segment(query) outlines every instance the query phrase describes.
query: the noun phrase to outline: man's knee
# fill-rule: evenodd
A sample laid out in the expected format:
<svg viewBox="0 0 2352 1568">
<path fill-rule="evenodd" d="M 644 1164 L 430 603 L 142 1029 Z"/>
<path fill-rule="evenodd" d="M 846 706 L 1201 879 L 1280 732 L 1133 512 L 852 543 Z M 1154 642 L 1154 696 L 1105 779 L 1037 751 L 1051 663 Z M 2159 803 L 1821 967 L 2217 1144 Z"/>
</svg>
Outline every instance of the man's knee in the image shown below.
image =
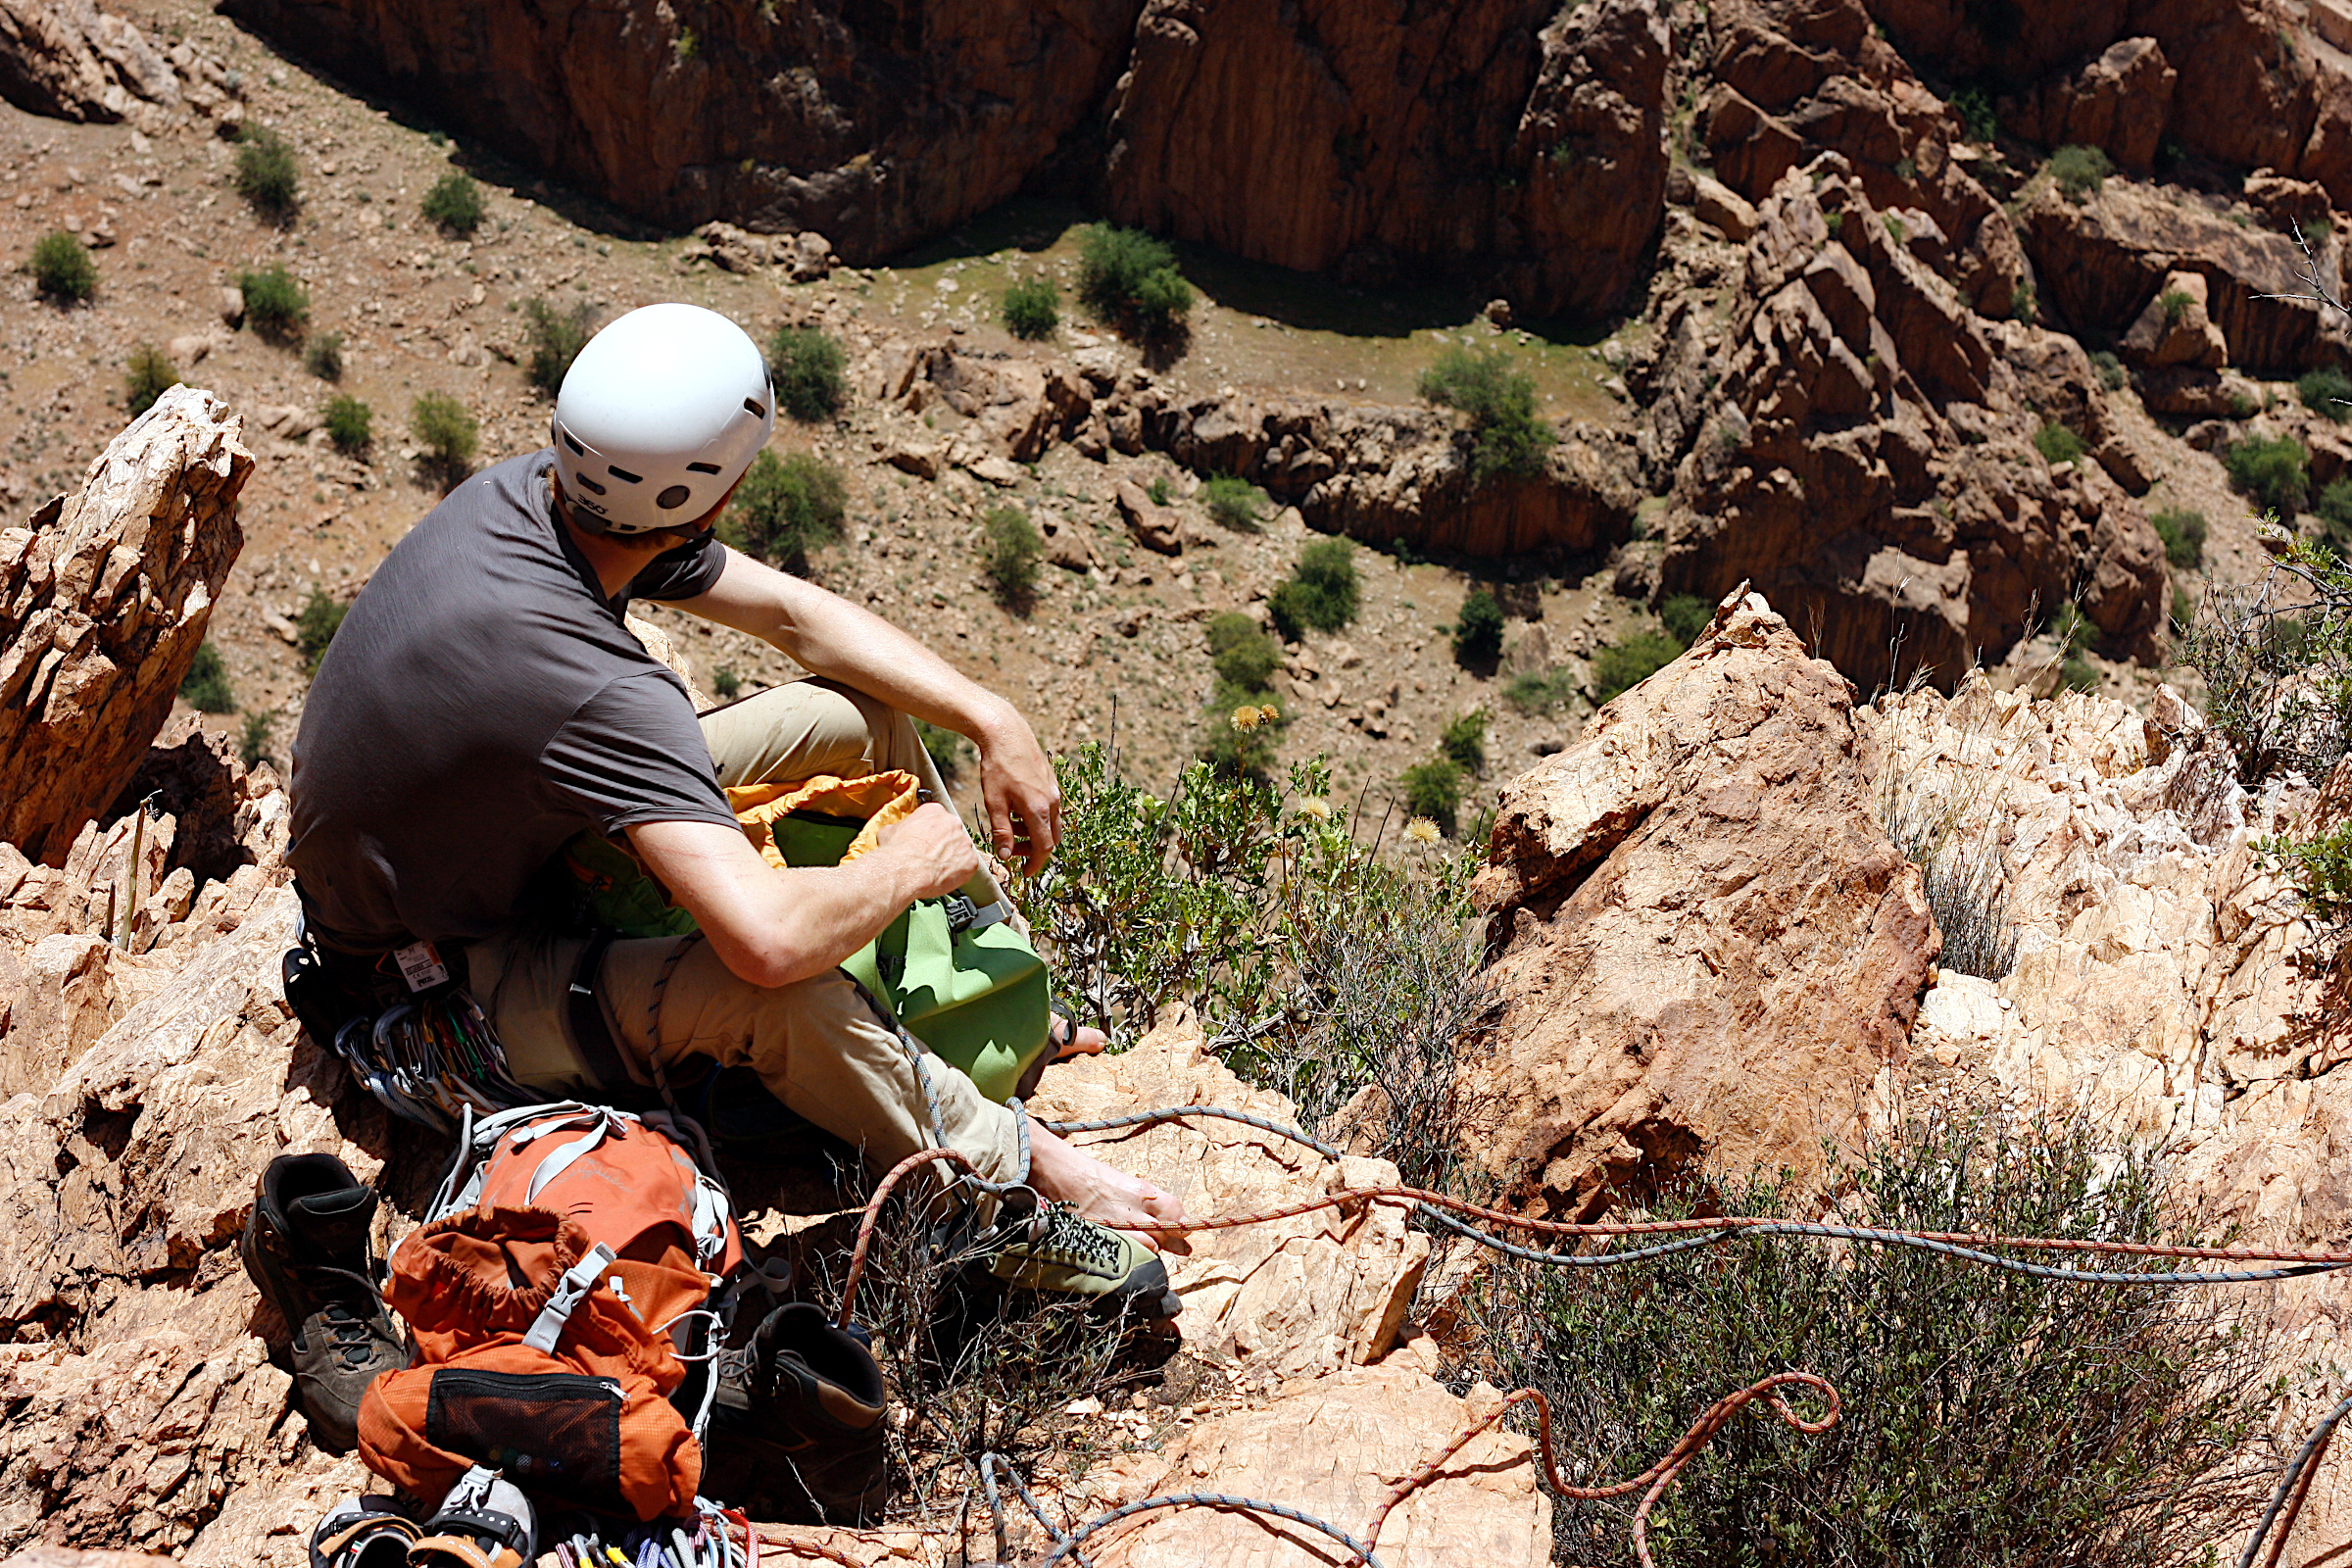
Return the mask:
<svg viewBox="0 0 2352 1568">
<path fill-rule="evenodd" d="M 789 682 L 702 715 L 701 724 L 721 783 L 731 787 L 792 781 L 820 775 L 858 776 L 869 770 L 879 713 L 889 710 L 831 682 L 810 678 Z"/>
</svg>

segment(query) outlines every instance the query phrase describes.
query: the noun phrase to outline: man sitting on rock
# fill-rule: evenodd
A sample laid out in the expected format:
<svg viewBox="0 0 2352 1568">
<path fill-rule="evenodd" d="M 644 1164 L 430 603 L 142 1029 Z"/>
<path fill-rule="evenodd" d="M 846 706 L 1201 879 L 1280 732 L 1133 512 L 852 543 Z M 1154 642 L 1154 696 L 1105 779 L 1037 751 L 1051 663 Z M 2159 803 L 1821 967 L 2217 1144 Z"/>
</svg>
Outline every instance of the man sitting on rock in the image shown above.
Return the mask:
<svg viewBox="0 0 2352 1568">
<path fill-rule="evenodd" d="M 1000 899 L 906 715 L 943 725 L 977 742 L 996 852 L 1038 871 L 1057 843 L 1059 796 L 1054 774 L 1023 717 L 896 627 L 823 590 L 747 559 L 714 539 L 710 529 L 772 428 L 772 396 L 759 349 L 723 316 L 668 303 L 631 312 L 591 340 L 563 381 L 551 448 L 509 460 L 466 480 L 396 545 L 353 603 L 308 695 L 291 769 L 293 865 L 313 935 L 332 953 L 449 965 L 489 1011 L 518 1083 L 596 1100 L 646 1089 L 655 1067 L 696 1055 L 753 1068 L 781 1102 L 883 1168 L 933 1143 L 932 1107 L 907 1049 L 839 967 L 916 900 L 962 890 L 983 907 Z M 1098 1162 L 1031 1122 L 1029 1186 L 1050 1202 L 1026 1216 L 1010 1205 L 983 1242 L 998 1273 L 1022 1285 L 1115 1299 L 1150 1317 L 1177 1310 L 1162 1263 L 1130 1235 L 1182 1221 L 1182 1205 L 1158 1188 Z M 882 833 L 878 850 L 838 867 L 777 871 L 762 860 L 732 815 L 724 787 L 910 771 L 934 799 Z M 563 845 L 587 828 L 625 843 L 700 927 L 700 939 L 603 940 L 565 931 L 545 887 Z M 623 626 L 626 606 L 650 598 L 764 639 L 812 674 L 697 717 L 684 685 Z M 1018 1173 L 1016 1114 L 934 1057 L 928 1080 L 947 1141 L 992 1182 Z M 594 1006 L 568 1011 L 572 993 L 593 992 Z"/>
</svg>

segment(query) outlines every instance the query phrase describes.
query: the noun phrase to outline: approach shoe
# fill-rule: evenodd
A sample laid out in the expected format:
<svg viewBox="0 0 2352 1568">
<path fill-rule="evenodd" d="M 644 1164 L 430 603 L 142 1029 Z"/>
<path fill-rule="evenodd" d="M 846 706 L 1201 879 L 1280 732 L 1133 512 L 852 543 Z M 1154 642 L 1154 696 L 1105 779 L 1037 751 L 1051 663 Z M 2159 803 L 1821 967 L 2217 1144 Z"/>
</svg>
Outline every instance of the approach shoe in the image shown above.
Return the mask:
<svg viewBox="0 0 2352 1568">
<path fill-rule="evenodd" d="M 308 1551 L 310 1568 L 404 1568 L 411 1544 L 420 1536 L 418 1528 L 394 1498 L 382 1494 L 347 1497 L 330 1509 L 311 1535 Z"/>
<path fill-rule="evenodd" d="M 705 1449 L 704 1493 L 752 1509 L 757 1518 L 860 1527 L 879 1521 L 891 1495 L 886 1456 L 886 1398 L 882 1375 L 867 1348 L 808 1301 L 780 1305 L 763 1320 L 748 1345 L 723 1355 Z"/>
<path fill-rule="evenodd" d="M 1004 1194 L 995 1227 L 979 1248 L 988 1273 L 1015 1288 L 1092 1298 L 1102 1307 L 1151 1321 L 1169 1319 L 1181 1312 L 1181 1301 L 1157 1253 L 1121 1232 L 1081 1216 L 1071 1205 L 1058 1201 L 1040 1202 L 1028 1189 L 1015 1187 Z"/>
<path fill-rule="evenodd" d="M 380 1373 L 408 1367 L 413 1352 L 381 1300 L 368 1236 L 379 1198 L 332 1154 L 279 1155 L 264 1172 L 239 1247 L 248 1274 L 284 1319 L 292 1338 L 292 1358 L 298 1396 L 316 1442 L 340 1453 L 355 1447 L 358 1407 L 368 1384 Z"/>
<path fill-rule="evenodd" d="M 530 1568 L 538 1555 L 537 1521 L 531 1502 L 520 1490 L 494 1471 L 476 1465 L 450 1489 L 439 1508 L 410 1549 L 408 1561 L 415 1568 Z"/>
</svg>

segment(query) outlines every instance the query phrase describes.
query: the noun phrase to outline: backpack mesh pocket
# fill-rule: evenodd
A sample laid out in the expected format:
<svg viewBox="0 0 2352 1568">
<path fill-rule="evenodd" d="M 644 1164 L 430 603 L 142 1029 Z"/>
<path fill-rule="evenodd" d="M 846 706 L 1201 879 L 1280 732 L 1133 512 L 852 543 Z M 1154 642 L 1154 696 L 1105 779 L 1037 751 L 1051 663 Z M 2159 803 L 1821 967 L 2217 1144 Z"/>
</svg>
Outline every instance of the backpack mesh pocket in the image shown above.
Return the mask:
<svg viewBox="0 0 2352 1568">
<path fill-rule="evenodd" d="M 609 1380 L 574 1374 L 520 1374 L 447 1367 L 433 1374 L 424 1436 L 433 1446 L 502 1471 L 518 1486 L 584 1506 L 608 1510 L 613 1508 L 620 1480 L 622 1392 Z"/>
</svg>

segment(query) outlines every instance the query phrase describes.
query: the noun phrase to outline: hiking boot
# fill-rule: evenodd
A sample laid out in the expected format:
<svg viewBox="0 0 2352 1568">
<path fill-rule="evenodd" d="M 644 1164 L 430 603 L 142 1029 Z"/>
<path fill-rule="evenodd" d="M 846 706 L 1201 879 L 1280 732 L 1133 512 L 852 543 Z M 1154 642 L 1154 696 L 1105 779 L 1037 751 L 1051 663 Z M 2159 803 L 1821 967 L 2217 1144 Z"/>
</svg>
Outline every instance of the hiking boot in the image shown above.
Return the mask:
<svg viewBox="0 0 2352 1568">
<path fill-rule="evenodd" d="M 495 1472 L 477 1465 L 451 1488 L 439 1508 L 409 1551 L 408 1562 L 416 1568 L 529 1568 L 538 1555 L 537 1523 L 534 1510 L 525 1494 Z"/>
<path fill-rule="evenodd" d="M 706 1448 L 703 1492 L 785 1522 L 860 1526 L 878 1522 L 891 1495 L 886 1461 L 885 1391 L 879 1368 L 864 1346 L 809 1302 L 780 1305 L 763 1320 L 749 1345 L 722 1357 Z"/>
<path fill-rule="evenodd" d="M 418 1538 L 418 1528 L 400 1508 L 395 1498 L 379 1495 L 348 1497 L 331 1509 L 315 1529 L 308 1547 L 310 1568 L 404 1568 L 411 1544 Z"/>
<path fill-rule="evenodd" d="M 380 1298 L 368 1233 L 378 1200 L 338 1158 L 328 1154 L 280 1155 L 265 1170 L 239 1247 L 248 1274 L 284 1319 L 290 1332 L 297 1393 L 315 1440 L 330 1451 L 344 1452 L 356 1446 L 357 1409 L 368 1384 L 380 1373 L 409 1366 L 413 1353 Z"/>
<path fill-rule="evenodd" d="M 1015 1288 L 1093 1298 L 1100 1306 L 1150 1321 L 1170 1319 L 1182 1309 L 1159 1255 L 1121 1232 L 1082 1217 L 1070 1205 L 1057 1201 L 1040 1203 L 1033 1192 L 1015 1187 L 1004 1194 L 996 1223 L 976 1246 L 988 1273 Z"/>
</svg>

